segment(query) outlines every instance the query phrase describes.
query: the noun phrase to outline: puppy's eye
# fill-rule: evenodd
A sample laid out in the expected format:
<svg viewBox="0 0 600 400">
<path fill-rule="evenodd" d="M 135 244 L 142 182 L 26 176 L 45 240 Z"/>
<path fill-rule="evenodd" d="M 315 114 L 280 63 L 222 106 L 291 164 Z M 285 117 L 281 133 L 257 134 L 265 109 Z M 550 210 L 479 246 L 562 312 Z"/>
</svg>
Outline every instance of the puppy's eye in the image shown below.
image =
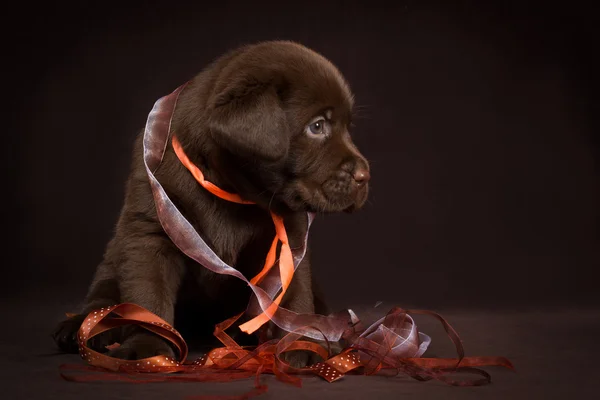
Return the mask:
<svg viewBox="0 0 600 400">
<path fill-rule="evenodd" d="M 306 130 L 307 134 L 314 136 L 318 136 L 327 135 L 329 132 L 329 127 L 327 122 L 325 119 L 321 118 L 313 122 L 307 126 Z"/>
</svg>

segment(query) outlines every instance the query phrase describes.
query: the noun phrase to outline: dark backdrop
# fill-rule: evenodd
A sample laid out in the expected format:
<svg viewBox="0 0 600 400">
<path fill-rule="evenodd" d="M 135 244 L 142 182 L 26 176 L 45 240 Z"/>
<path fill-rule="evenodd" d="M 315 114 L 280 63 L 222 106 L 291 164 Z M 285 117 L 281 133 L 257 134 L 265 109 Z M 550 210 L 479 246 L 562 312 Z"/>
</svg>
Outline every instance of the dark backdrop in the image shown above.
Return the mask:
<svg viewBox="0 0 600 400">
<path fill-rule="evenodd" d="M 234 46 L 266 39 L 293 39 L 313 48 L 335 62 L 349 81 L 363 110 L 353 133 L 355 140 L 372 164 L 372 194 L 368 205 L 360 214 L 319 217 L 312 232 L 315 271 L 336 307 L 388 301 L 404 306 L 500 308 L 574 306 L 600 303 L 593 274 L 598 265 L 598 142 L 593 134 L 599 127 L 593 119 L 598 66 L 596 55 L 598 17 L 582 2 L 472 1 L 401 1 L 360 6 L 350 2 L 217 2 L 175 2 L 83 2 L 79 5 L 18 5 L 5 13 L 14 24 L 6 26 L 5 83 L 10 93 L 11 129 L 5 131 L 6 193 L 16 194 L 5 218 L 5 231 L 12 237 L 5 252 L 4 299 L 19 295 L 80 300 L 110 236 L 121 205 L 133 141 L 154 102 L 200 71 L 208 62 Z"/>
</svg>

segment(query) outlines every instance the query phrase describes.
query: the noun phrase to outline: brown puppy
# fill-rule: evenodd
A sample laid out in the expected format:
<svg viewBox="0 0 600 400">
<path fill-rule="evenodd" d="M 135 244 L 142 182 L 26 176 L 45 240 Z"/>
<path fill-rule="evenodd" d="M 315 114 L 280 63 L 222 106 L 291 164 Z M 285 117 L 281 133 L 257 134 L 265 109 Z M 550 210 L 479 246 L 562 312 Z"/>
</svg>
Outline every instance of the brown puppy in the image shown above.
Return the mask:
<svg viewBox="0 0 600 400">
<path fill-rule="evenodd" d="M 369 165 L 352 142 L 348 131 L 353 105 L 351 91 L 339 71 L 324 57 L 296 43 L 277 41 L 242 47 L 219 58 L 189 83 L 180 96 L 172 122 L 172 129 L 191 161 L 201 169 L 207 179 L 223 189 L 238 194 L 258 205 L 239 205 L 218 198 L 201 187 L 177 158 L 170 143 L 161 165 L 155 174 L 173 202 L 220 258 L 250 278 L 260 271 L 275 233 L 269 209 L 284 217 L 292 248 L 301 241 L 305 211 L 324 212 L 353 211 L 365 203 L 368 193 Z M 85 316 L 90 310 L 124 302 L 138 303 L 177 327 L 188 341 L 197 333 L 212 332 L 214 324 L 246 309 L 251 293 L 246 284 L 235 278 L 214 274 L 188 258 L 171 242 L 158 221 L 148 178 L 142 160 L 142 137 L 141 133 L 136 142 L 125 200 L 112 240 L 108 243 L 103 261 L 98 267 L 80 315 L 62 322 L 53 334 L 61 350 L 76 352 L 75 334 Z M 137 359 L 161 354 L 174 355 L 170 346 L 160 338 L 135 329 L 105 333 L 92 341 L 91 346 L 99 352 L 116 340 L 123 344 L 109 355 L 122 358 Z M 328 310 L 316 295 L 307 252 L 281 305 L 295 312 L 328 314 Z M 306 364 L 310 359 L 300 354 L 289 360 L 296 365 Z"/>
</svg>

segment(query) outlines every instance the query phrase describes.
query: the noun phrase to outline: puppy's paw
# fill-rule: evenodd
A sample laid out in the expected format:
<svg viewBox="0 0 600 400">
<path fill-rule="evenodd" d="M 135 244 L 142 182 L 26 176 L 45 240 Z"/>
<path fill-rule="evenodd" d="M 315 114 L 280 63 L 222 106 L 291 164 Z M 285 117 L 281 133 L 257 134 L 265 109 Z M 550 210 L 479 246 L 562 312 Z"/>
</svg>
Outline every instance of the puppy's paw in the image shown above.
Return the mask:
<svg viewBox="0 0 600 400">
<path fill-rule="evenodd" d="M 291 366 L 295 368 L 302 368 L 310 366 L 322 360 L 316 353 L 310 351 L 298 350 L 294 350 L 282 354 L 281 358 Z"/>
<path fill-rule="evenodd" d="M 78 353 L 77 334 L 79 329 L 85 318 L 85 315 L 75 315 L 59 323 L 54 330 L 51 335 L 59 349 L 64 352 L 69 353 Z"/>
<path fill-rule="evenodd" d="M 284 360 L 293 367 L 298 368 L 302 368 L 327 360 L 323 360 L 322 357 L 311 351 L 296 350 L 287 352 L 282 355 L 283 360 Z M 339 342 L 331 342 L 329 348 L 330 353 L 329 356 L 330 358 L 340 353 L 343 349 L 343 345 Z M 319 341 L 318 343 L 325 348 L 327 348 L 325 342 Z M 305 340 L 312 341 L 311 339 L 303 338 L 300 340 Z"/>
<path fill-rule="evenodd" d="M 338 341 L 339 342 L 330 342 L 329 344 L 329 348 L 327 348 L 327 346 L 325 342 L 320 342 L 323 346 L 324 348 L 329 350 L 329 358 L 330 358 L 340 353 L 345 347 L 345 346 L 342 342 Z"/>
<path fill-rule="evenodd" d="M 78 353 L 78 348 L 77 335 L 79 330 L 86 317 L 84 314 L 78 314 L 59 323 L 52 334 L 52 336 L 59 349 L 67 353 Z M 98 352 L 103 353 L 108 351 L 106 347 L 107 346 L 120 341 L 126 334 L 128 327 L 122 327 L 109 330 L 101 333 L 88 340 L 87 345 L 90 348 Z"/>
<path fill-rule="evenodd" d="M 112 357 L 129 360 L 134 360 L 147 358 L 159 355 L 163 355 L 175 359 L 176 355 L 174 350 L 168 342 L 158 336 L 144 332 L 131 334 L 120 346 L 109 351 L 107 355 Z"/>
<path fill-rule="evenodd" d="M 321 356 L 314 352 L 305 350 L 285 351 L 281 356 L 281 358 L 293 367 L 298 368 L 303 368 L 324 361 Z M 287 335 L 287 332 L 271 324 L 267 333 L 267 338 L 273 338 L 280 339 Z M 333 357 L 343 350 L 343 344 L 340 342 L 329 342 L 329 357 Z M 328 348 L 325 341 L 312 339 L 307 337 L 302 337 L 298 340 L 305 341 L 314 342 L 323 347 L 327 350 Z"/>
</svg>

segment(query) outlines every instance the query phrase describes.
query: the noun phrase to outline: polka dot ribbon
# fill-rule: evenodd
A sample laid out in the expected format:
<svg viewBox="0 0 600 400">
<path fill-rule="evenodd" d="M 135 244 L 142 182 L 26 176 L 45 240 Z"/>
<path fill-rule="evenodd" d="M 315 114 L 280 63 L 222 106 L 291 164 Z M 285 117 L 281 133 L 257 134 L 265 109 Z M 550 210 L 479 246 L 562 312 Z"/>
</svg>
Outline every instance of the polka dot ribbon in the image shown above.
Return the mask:
<svg viewBox="0 0 600 400">
<path fill-rule="evenodd" d="M 77 337 L 80 356 L 90 364 L 99 367 L 114 371 L 147 372 L 174 372 L 179 370 L 187 355 L 187 344 L 179 333 L 165 321 L 156 315 L 137 305 L 128 303 L 125 303 L 104 308 L 89 313 L 79 329 Z M 155 334 L 160 336 L 174 345 L 180 356 L 178 360 L 161 355 L 145 359 L 132 361 L 109 357 L 92 349 L 87 346 L 88 341 L 94 337 L 108 330 L 131 324 L 135 324 Z M 119 345 L 113 344 L 111 349 Z"/>
</svg>

